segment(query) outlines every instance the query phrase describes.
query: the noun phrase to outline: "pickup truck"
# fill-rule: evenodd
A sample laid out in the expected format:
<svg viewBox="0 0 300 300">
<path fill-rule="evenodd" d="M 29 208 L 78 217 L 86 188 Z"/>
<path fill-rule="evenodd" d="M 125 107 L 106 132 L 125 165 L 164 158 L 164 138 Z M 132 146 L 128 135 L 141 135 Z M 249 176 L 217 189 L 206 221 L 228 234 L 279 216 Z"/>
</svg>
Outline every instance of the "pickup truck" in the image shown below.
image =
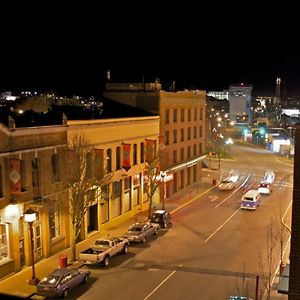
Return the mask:
<svg viewBox="0 0 300 300">
<path fill-rule="evenodd" d="M 86 264 L 95 264 L 102 263 L 106 268 L 109 264 L 110 258 L 119 253 L 125 254 L 128 252 L 129 242 L 126 238 L 112 238 L 110 239 L 97 239 L 93 246 L 79 253 L 79 260 L 83 261 Z"/>
</svg>

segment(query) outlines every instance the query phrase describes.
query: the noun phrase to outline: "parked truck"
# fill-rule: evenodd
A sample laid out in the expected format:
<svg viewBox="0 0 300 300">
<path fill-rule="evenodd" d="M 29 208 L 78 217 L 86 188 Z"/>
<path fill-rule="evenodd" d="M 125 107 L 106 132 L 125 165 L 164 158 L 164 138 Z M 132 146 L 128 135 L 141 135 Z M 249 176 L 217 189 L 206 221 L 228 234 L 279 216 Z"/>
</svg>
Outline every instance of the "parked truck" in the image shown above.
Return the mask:
<svg viewBox="0 0 300 300">
<path fill-rule="evenodd" d="M 97 239 L 92 247 L 91 247 L 79 253 L 79 260 L 83 261 L 86 264 L 95 264 L 102 263 L 106 268 L 109 264 L 110 258 L 117 254 L 121 253 L 125 254 L 128 252 L 129 242 L 126 238 L 112 238 L 110 239 Z"/>
</svg>

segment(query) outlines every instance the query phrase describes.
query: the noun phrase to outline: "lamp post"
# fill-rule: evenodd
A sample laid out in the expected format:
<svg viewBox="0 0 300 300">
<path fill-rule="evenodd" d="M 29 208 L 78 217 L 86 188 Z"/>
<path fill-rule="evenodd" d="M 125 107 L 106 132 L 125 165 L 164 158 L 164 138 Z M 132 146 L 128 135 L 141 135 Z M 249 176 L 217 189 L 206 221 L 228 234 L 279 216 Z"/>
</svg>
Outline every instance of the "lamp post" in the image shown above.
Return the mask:
<svg viewBox="0 0 300 300">
<path fill-rule="evenodd" d="M 161 172 L 161 176 L 163 184 L 163 197 L 162 208 L 165 209 L 165 205 L 166 191 L 166 186 L 165 182 L 166 172 Z"/>
<path fill-rule="evenodd" d="M 29 224 L 30 238 L 30 243 L 32 270 L 32 276 L 31 280 L 28 280 L 28 284 L 31 285 L 36 285 L 39 281 L 39 279 L 35 277 L 35 268 L 34 249 L 33 230 L 33 224 L 36 219 L 36 212 L 31 208 L 30 208 L 26 210 L 24 214 L 24 220 Z"/>
</svg>

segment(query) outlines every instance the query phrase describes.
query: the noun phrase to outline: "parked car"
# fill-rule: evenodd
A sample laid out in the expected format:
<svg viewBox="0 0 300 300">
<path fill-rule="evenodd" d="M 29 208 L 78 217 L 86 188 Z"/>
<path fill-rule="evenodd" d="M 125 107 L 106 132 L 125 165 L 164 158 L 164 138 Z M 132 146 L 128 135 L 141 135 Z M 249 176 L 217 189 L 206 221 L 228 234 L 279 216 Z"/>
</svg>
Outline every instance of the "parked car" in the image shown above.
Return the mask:
<svg viewBox="0 0 300 300">
<path fill-rule="evenodd" d="M 101 239 L 97 239 L 92 247 L 87 248 L 89 249 L 84 250 L 79 253 L 79 259 L 83 261 L 83 263 L 88 264 L 95 264 L 102 263 L 106 268 L 109 264 L 110 258 L 120 253 L 126 254 L 128 251 L 129 241 L 125 238 L 120 237 L 120 238 Z"/>
<path fill-rule="evenodd" d="M 60 268 L 55 270 L 40 281 L 36 287 L 38 295 L 49 297 L 64 297 L 64 298 L 68 297 L 69 291 L 78 285 L 82 283 L 86 283 L 90 275 L 90 271 L 86 270 L 81 270 L 73 268 Z"/>
<path fill-rule="evenodd" d="M 161 209 L 162 210 L 158 210 L 154 211 L 151 217 L 150 222 L 153 223 L 159 224 L 160 228 L 167 228 L 168 225 L 171 224 L 171 217 L 169 213 L 165 210 Z"/>
<path fill-rule="evenodd" d="M 130 226 L 124 236 L 125 238 L 129 240 L 129 242 L 140 242 L 144 243 L 149 236 L 153 235 L 157 235 L 160 226 L 156 223 L 146 222 L 139 222 L 141 223 L 136 223 Z"/>
<path fill-rule="evenodd" d="M 240 296 L 231 296 L 230 295 L 229 300 L 253 300 L 249 298 L 248 297 Z"/>
</svg>

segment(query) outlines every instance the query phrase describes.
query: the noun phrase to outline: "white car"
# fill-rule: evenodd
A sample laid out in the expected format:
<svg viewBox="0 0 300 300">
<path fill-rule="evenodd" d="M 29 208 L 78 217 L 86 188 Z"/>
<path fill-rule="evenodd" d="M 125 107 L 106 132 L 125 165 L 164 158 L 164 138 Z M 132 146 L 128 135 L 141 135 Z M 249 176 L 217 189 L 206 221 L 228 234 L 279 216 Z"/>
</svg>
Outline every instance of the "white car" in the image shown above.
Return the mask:
<svg viewBox="0 0 300 300">
<path fill-rule="evenodd" d="M 261 194 L 267 194 L 267 195 L 271 194 L 272 190 L 272 185 L 270 183 L 266 182 L 261 182 L 261 183 L 258 188 L 258 192 Z"/>
<path fill-rule="evenodd" d="M 223 179 L 225 180 L 222 180 L 218 186 L 219 190 L 231 190 L 235 187 L 236 183 L 235 182 L 228 179 Z"/>
</svg>

